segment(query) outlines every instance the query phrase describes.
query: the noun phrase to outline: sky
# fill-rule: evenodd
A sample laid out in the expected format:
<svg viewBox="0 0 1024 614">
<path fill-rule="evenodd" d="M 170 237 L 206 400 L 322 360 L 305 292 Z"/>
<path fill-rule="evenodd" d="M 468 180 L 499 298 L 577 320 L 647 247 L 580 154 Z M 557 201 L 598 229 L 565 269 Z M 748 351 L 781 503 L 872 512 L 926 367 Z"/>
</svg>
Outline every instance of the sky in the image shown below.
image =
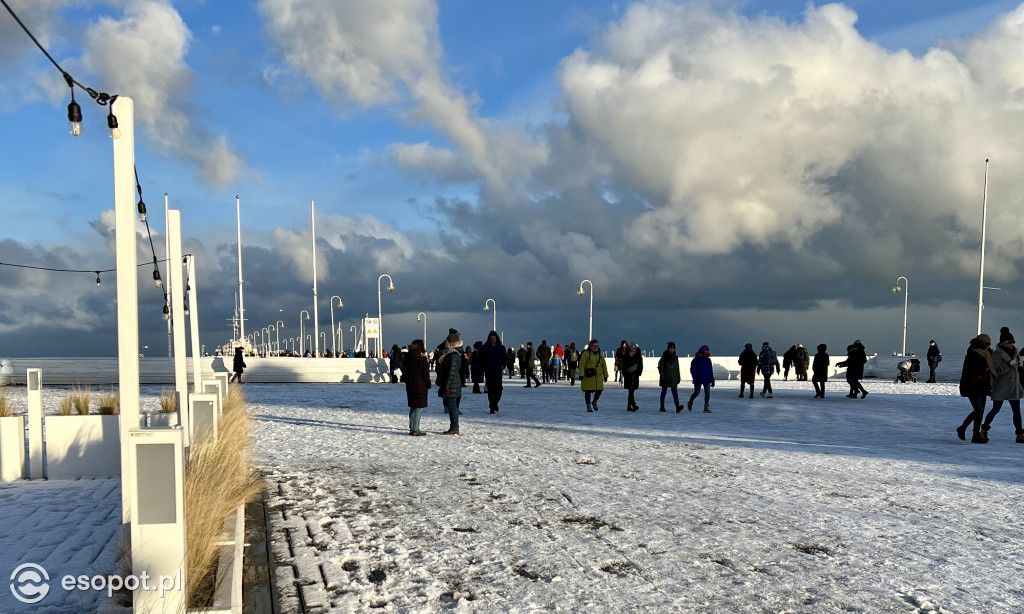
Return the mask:
<svg viewBox="0 0 1024 614">
<path fill-rule="evenodd" d="M 378 275 L 390 274 L 396 291 L 381 298 L 385 346 L 423 336 L 417 313 L 427 313 L 428 343 L 455 326 L 468 341 L 484 339 L 493 322 L 483 303 L 492 297 L 506 344 L 586 341 L 590 298 L 576 296 L 583 278 L 594 282 L 594 334 L 609 351 L 625 338 L 659 354 L 671 339 L 685 354 L 707 343 L 715 354 L 737 354 L 745 343 L 829 345 L 834 354 L 859 337 L 873 353 L 901 350 L 904 295 L 891 292 L 898 276 L 909 278 L 907 351 L 923 353 L 930 338 L 957 353 L 976 332 L 981 214 L 987 158 L 989 167 L 985 286 L 985 332 L 1020 326 L 1024 180 L 1016 171 L 1024 160 L 1024 63 L 1024 6 L 1012 1 L 855 1 L 839 4 L 774 0 L 473 2 L 469 0 L 261 0 L 254 2 L 135 0 L 7 0 L 62 67 L 87 86 L 135 100 L 137 167 L 159 256 L 163 257 L 163 194 L 182 215 L 184 251 L 196 255 L 201 339 L 208 349 L 228 341 L 237 285 L 235 195 L 240 196 L 247 333 L 282 320 L 281 338 L 297 336 L 301 309 L 313 311 L 310 202 L 316 202 L 318 319 L 330 346 L 330 296 L 345 301 L 334 313 L 351 347 L 350 326 L 377 310 Z M 85 118 L 82 137 L 68 135 L 66 84 L 5 11 L 0 13 L 0 248 L 0 262 L 56 268 L 113 269 L 112 157 L 104 110 L 76 91 Z M 115 276 L 39 272 L 0 265 L 0 356 L 111 356 L 117 352 Z M 167 355 L 163 295 L 140 268 L 140 353 Z M 147 236 L 139 234 L 140 259 L 149 252 Z"/>
</svg>

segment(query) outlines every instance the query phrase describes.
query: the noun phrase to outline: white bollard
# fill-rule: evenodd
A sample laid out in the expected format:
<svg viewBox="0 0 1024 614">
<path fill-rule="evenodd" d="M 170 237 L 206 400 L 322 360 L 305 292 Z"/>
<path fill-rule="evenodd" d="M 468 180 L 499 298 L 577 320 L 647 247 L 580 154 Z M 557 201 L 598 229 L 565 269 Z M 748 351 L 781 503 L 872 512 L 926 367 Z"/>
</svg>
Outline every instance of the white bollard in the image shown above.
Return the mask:
<svg viewBox="0 0 1024 614">
<path fill-rule="evenodd" d="M 24 429 L 25 421 L 24 416 L 0 417 L 0 482 L 13 482 L 25 478 L 25 450 Z"/>
<path fill-rule="evenodd" d="M 192 442 L 196 443 L 207 440 L 212 437 L 211 441 L 216 441 L 220 408 L 219 400 L 216 394 L 195 394 L 190 397 L 192 424 Z"/>
<path fill-rule="evenodd" d="M 41 396 L 42 388 L 42 369 L 27 369 L 28 420 L 29 436 L 29 479 L 40 479 L 44 477 L 43 468 L 44 458 L 43 437 L 42 402 Z"/>
<path fill-rule="evenodd" d="M 133 593 L 134 612 L 173 614 L 185 612 L 188 601 L 186 592 L 184 491 L 183 434 L 180 428 L 153 430 L 132 429 L 129 433 L 129 449 L 131 472 L 129 499 L 135 514 L 131 523 L 131 553 L 132 575 L 139 578 L 145 572 L 149 589 L 140 585 Z"/>
<path fill-rule="evenodd" d="M 221 381 L 218 379 L 208 380 L 203 380 L 202 392 L 206 394 L 216 394 L 218 398 L 219 404 L 218 412 L 223 407 L 223 403 L 227 390 L 226 386 L 222 386 Z"/>
<path fill-rule="evenodd" d="M 229 388 L 229 380 L 231 376 L 228 372 L 217 372 L 212 374 L 214 379 L 221 382 L 221 389 L 226 397 Z"/>
</svg>

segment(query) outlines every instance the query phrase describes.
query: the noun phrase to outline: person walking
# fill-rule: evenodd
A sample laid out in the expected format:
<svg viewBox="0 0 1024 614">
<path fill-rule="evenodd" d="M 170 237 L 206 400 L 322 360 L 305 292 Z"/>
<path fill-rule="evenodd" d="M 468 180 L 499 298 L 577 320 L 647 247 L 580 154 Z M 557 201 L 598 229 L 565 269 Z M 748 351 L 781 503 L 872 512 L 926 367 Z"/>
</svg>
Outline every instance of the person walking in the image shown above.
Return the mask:
<svg viewBox="0 0 1024 614">
<path fill-rule="evenodd" d="M 409 410 L 409 428 L 411 436 L 423 436 L 427 434 L 420 429 L 420 421 L 423 410 L 428 406 L 428 391 L 431 386 L 428 362 L 424 342 L 421 338 L 412 341 L 408 347 L 408 351 L 403 363 L 401 379 L 405 383 Z"/>
<path fill-rule="evenodd" d="M 513 378 L 514 374 L 516 359 L 515 352 L 513 348 L 509 347 L 507 350 L 506 361 L 506 368 L 508 372 L 508 378 L 511 379 Z"/>
<path fill-rule="evenodd" d="M 550 365 L 552 354 L 550 345 L 548 347 L 546 340 L 542 340 L 541 344 L 536 351 L 536 357 L 541 370 L 541 375 L 543 383 L 549 383 L 550 379 Z"/>
<path fill-rule="evenodd" d="M 552 372 L 554 381 L 557 382 L 562 379 L 562 371 L 564 360 L 564 350 L 561 343 L 557 343 L 552 352 Z"/>
<path fill-rule="evenodd" d="M 703 387 L 704 395 L 704 413 L 712 413 L 709 406 L 710 394 L 710 388 L 715 387 L 715 380 L 713 372 L 713 366 L 710 357 L 710 351 L 708 345 L 702 345 L 698 350 L 695 356 L 691 361 L 690 370 L 692 381 L 694 386 L 694 390 L 687 404 L 687 410 L 692 411 L 693 402 Z"/>
<path fill-rule="evenodd" d="M 782 370 L 776 353 L 771 347 L 769 342 L 765 341 L 759 354 L 757 371 L 763 376 L 763 388 L 760 394 L 760 397 L 773 398 L 773 389 L 770 382 L 773 373 L 778 373 Z"/>
<path fill-rule="evenodd" d="M 743 398 L 745 388 L 748 384 L 750 388 L 749 394 L 749 398 L 753 398 L 755 381 L 755 376 L 757 371 L 759 359 L 757 353 L 753 351 L 752 344 L 746 343 L 744 349 L 741 353 L 738 358 L 740 369 L 740 378 L 741 384 L 739 398 Z"/>
<path fill-rule="evenodd" d="M 579 362 L 581 389 L 583 391 L 588 412 L 598 412 L 597 402 L 604 390 L 604 383 L 608 378 L 607 365 L 597 339 L 592 339 L 585 350 L 581 353 Z"/>
<path fill-rule="evenodd" d="M 488 396 L 489 412 L 493 414 L 499 411 L 499 405 L 502 395 L 502 378 L 503 368 L 506 357 L 506 352 L 497 332 L 492 330 L 488 335 L 487 341 L 474 355 L 480 364 L 485 380 L 485 388 Z"/>
<path fill-rule="evenodd" d="M 580 354 L 576 347 L 574 342 L 571 342 L 565 353 L 565 361 L 567 377 L 570 381 L 570 385 L 574 387 L 577 377 L 577 370 L 580 358 Z"/>
<path fill-rule="evenodd" d="M 472 392 L 475 394 L 481 394 L 480 384 L 484 382 L 484 367 L 479 353 L 483 346 L 482 342 L 478 341 L 473 344 L 473 352 L 470 358 L 470 362 L 471 380 L 473 384 L 473 388 Z"/>
<path fill-rule="evenodd" d="M 992 361 L 996 375 L 992 383 L 992 391 L 991 396 L 993 400 L 992 408 L 986 417 L 981 428 L 981 435 L 987 442 L 990 428 L 995 416 L 999 413 L 1004 401 L 1008 402 L 1012 411 L 1013 421 L 1016 437 L 1016 443 L 1024 443 L 1024 428 L 1022 424 L 1020 405 L 1020 400 L 1024 395 L 1024 390 L 1021 386 L 1020 371 L 1021 361 L 1015 346 L 1015 339 L 1007 326 L 1000 329 L 1000 340 L 995 350 L 991 351 Z"/>
<path fill-rule="evenodd" d="M 825 398 L 825 392 L 826 384 L 829 374 L 830 358 L 826 351 L 827 347 L 826 344 L 819 344 L 814 358 L 812 379 L 815 390 L 815 398 Z"/>
<path fill-rule="evenodd" d="M 459 418 L 460 412 L 458 405 L 461 398 L 463 381 L 460 375 L 463 358 L 460 349 L 463 345 L 460 335 L 456 332 L 448 335 L 445 341 L 445 350 L 438 362 L 437 374 L 438 394 L 444 401 L 445 412 L 449 414 L 450 424 L 449 429 L 441 434 L 448 435 L 458 435 L 460 427 Z"/>
<path fill-rule="evenodd" d="M 629 348 L 622 360 L 620 368 L 623 374 L 623 387 L 628 391 L 627 400 L 627 411 L 637 412 L 639 408 L 635 401 L 635 392 L 639 386 L 639 380 L 643 370 L 643 355 L 635 341 L 629 344 Z"/>
<path fill-rule="evenodd" d="M 535 387 L 540 387 L 541 383 L 537 378 L 534 371 L 536 367 L 536 358 L 532 344 L 532 342 L 527 342 L 525 350 L 525 355 L 526 355 L 524 372 L 526 376 L 526 388 L 531 388 L 531 382 L 531 377 L 535 383 Z"/>
<path fill-rule="evenodd" d="M 846 378 L 850 388 L 850 393 L 846 396 L 849 398 L 856 398 L 859 391 L 861 394 L 860 399 L 866 398 L 868 392 L 863 386 L 860 381 L 863 377 L 864 373 L 864 367 L 867 361 L 865 347 L 858 338 L 856 341 L 847 348 L 847 358 L 844 362 L 837 363 L 836 367 L 843 366 L 847 367 Z"/>
<path fill-rule="evenodd" d="M 229 383 L 233 382 L 242 383 L 242 376 L 247 364 L 244 362 L 243 347 L 236 347 L 233 359 L 233 363 L 232 367 L 233 373 L 232 377 L 229 379 Z"/>
<path fill-rule="evenodd" d="M 935 340 L 930 340 L 929 347 L 927 351 L 926 358 L 929 368 L 929 377 L 926 383 L 936 383 L 935 377 L 938 365 L 942 360 L 942 356 L 939 348 L 937 345 Z"/>
<path fill-rule="evenodd" d="M 521 344 L 519 349 L 517 353 L 517 359 L 519 367 L 520 375 L 520 379 L 526 378 L 526 374 L 527 370 L 526 368 L 527 360 L 528 355 L 524 345 Z"/>
<path fill-rule="evenodd" d="M 791 368 L 793 366 L 796 355 L 796 346 L 792 345 L 783 355 L 783 367 L 784 381 L 788 381 L 788 375 Z"/>
<path fill-rule="evenodd" d="M 964 359 L 959 387 L 960 396 L 968 398 L 973 410 L 956 429 L 957 435 L 960 440 L 966 440 L 966 429 L 973 424 L 973 435 L 970 443 L 986 444 L 987 440 L 981 433 L 981 429 L 987 397 L 992 391 L 991 380 L 997 376 L 991 353 L 991 338 L 986 334 L 980 334 L 971 340 Z"/>
<path fill-rule="evenodd" d="M 394 344 L 388 354 L 390 382 L 394 384 L 400 383 L 396 371 L 399 367 L 398 363 L 400 354 L 400 350 L 398 345 Z"/>
<path fill-rule="evenodd" d="M 801 344 L 797 344 L 796 349 L 796 355 L 794 361 L 794 365 L 796 373 L 796 381 L 807 381 L 807 371 L 810 364 L 809 354 L 806 348 Z"/>
<path fill-rule="evenodd" d="M 682 410 L 679 402 L 677 388 L 681 380 L 678 358 L 676 354 L 676 346 L 674 342 L 668 342 L 667 347 L 658 363 L 659 379 L 659 384 L 661 388 L 660 403 L 659 412 L 666 412 L 665 403 L 666 393 L 671 390 L 673 400 L 673 404 L 677 413 Z"/>
<path fill-rule="evenodd" d="M 622 358 L 629 352 L 629 346 L 626 340 L 622 340 L 614 355 L 613 367 L 615 372 L 615 382 L 620 382 L 622 377 L 621 366 Z"/>
</svg>

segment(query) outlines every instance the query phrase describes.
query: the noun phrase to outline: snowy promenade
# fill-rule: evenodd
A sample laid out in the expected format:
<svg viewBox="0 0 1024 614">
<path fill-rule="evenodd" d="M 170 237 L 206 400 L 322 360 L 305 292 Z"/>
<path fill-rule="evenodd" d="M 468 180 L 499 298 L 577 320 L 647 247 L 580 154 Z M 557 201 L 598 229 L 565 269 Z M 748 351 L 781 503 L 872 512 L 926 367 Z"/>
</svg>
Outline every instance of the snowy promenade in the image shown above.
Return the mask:
<svg viewBox="0 0 1024 614">
<path fill-rule="evenodd" d="M 657 388 L 638 391 L 639 414 L 626 414 L 623 390 L 611 387 L 601 399 L 599 413 L 586 414 L 579 390 L 556 384 L 525 391 L 517 378 L 507 386 L 499 415 L 488 415 L 485 394 L 463 396 L 462 436 L 442 437 L 448 423 L 435 396 L 421 423 L 429 437 L 408 437 L 404 386 L 247 385 L 246 394 L 259 425 L 256 460 L 270 475 L 271 530 L 278 558 L 295 565 L 278 570 L 284 612 L 297 612 L 300 595 L 308 611 L 358 612 L 377 606 L 393 612 L 780 612 L 1007 613 L 1024 611 L 1024 445 L 1015 444 L 1008 408 L 997 417 L 989 446 L 957 441 L 953 430 L 970 408 L 951 385 L 900 385 L 867 379 L 868 399 L 846 400 L 842 382 L 830 382 L 829 398 L 815 400 L 809 383 L 779 382 L 775 399 L 738 399 L 734 381 L 713 390 L 712 413 L 658 413 Z"/>
</svg>

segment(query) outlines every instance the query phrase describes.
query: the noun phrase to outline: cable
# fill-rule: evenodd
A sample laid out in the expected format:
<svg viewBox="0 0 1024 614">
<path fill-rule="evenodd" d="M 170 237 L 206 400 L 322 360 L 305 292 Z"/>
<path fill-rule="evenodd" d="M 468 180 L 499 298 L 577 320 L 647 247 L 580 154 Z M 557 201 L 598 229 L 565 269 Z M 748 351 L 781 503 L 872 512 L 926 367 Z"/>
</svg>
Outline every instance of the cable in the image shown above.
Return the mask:
<svg viewBox="0 0 1024 614">
<path fill-rule="evenodd" d="M 6 266 L 53 272 L 93 273 L 103 273 L 116 272 L 117 268 L 105 269 L 67 269 L 44 267 L 0 262 L 0 266 Z M 146 262 L 137 265 L 137 267 L 147 266 L 152 263 Z M 166 262 L 170 259 L 163 259 L 159 262 Z"/>
</svg>

